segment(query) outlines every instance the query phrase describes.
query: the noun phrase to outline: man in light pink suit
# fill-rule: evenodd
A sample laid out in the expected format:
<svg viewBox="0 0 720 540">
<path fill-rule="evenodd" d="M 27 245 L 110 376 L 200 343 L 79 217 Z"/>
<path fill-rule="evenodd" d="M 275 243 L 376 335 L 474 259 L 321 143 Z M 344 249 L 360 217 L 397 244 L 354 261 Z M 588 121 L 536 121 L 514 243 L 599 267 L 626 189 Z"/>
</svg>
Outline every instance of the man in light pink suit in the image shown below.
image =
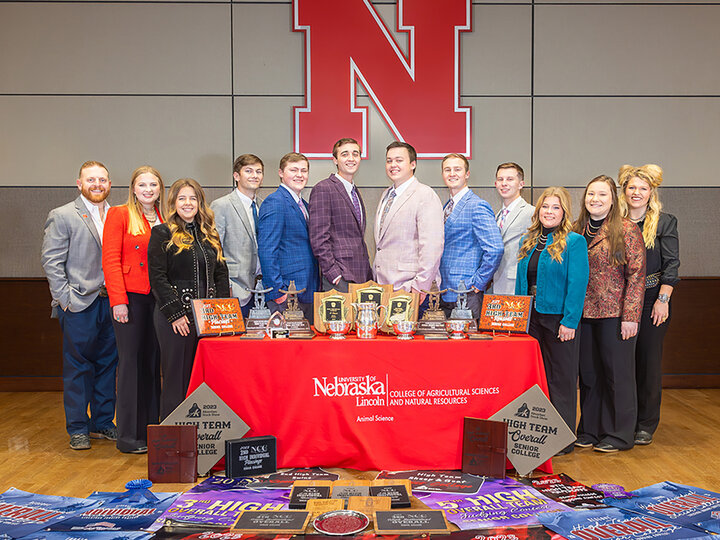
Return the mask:
<svg viewBox="0 0 720 540">
<path fill-rule="evenodd" d="M 373 267 L 376 281 L 382 284 L 392 284 L 395 290 L 415 291 L 421 294 L 421 302 L 425 301 L 425 295 L 419 291 L 430 289 L 433 279 L 440 283 L 439 267 L 444 245 L 443 209 L 439 197 L 430 187 L 419 182 L 414 175 L 417 157 L 415 149 L 409 144 L 395 141 L 386 148 L 386 173 L 393 185 L 384 192 L 377 208 L 374 231 L 376 251 Z"/>
</svg>

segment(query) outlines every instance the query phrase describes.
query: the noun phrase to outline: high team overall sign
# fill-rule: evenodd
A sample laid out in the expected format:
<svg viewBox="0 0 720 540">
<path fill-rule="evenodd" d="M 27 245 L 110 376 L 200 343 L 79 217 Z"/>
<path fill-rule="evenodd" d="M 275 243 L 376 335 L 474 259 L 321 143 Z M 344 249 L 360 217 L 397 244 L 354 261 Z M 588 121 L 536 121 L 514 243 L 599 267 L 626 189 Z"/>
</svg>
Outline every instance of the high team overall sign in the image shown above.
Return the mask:
<svg viewBox="0 0 720 540">
<path fill-rule="evenodd" d="M 408 34 L 408 51 L 404 54 L 369 0 L 293 0 L 294 30 L 305 34 L 305 105 L 294 109 L 294 150 L 312 158 L 330 158 L 333 143 L 341 137 L 352 137 L 361 142 L 364 154 L 368 145 L 368 127 L 367 108 L 356 104 L 356 82 L 362 84 L 375 107 L 396 138 L 413 144 L 420 157 L 437 158 L 453 152 L 471 156 L 471 108 L 460 106 L 460 35 L 471 30 L 471 0 L 397 0 L 397 30 Z"/>
</svg>

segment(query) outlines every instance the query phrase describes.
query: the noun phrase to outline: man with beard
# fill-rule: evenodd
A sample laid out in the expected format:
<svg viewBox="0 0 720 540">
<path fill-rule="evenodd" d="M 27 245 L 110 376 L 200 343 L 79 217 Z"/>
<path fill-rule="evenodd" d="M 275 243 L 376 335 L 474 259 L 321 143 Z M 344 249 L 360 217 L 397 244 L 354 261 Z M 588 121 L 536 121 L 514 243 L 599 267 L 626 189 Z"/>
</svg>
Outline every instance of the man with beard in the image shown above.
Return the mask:
<svg viewBox="0 0 720 540">
<path fill-rule="evenodd" d="M 111 319 L 109 302 L 101 264 L 103 229 L 109 205 L 106 201 L 111 185 L 107 168 L 97 161 L 88 161 L 81 166 L 77 183 L 80 194 L 74 201 L 51 211 L 46 220 L 41 258 L 51 291 L 53 315 L 58 318 L 63 335 L 63 379 L 66 428 L 70 436 L 70 447 L 75 450 L 90 449 L 90 438 L 116 440 L 116 428 L 113 423 L 115 411 L 115 376 L 118 356 Z M 86 414 L 90 406 L 90 417 Z"/>
</svg>

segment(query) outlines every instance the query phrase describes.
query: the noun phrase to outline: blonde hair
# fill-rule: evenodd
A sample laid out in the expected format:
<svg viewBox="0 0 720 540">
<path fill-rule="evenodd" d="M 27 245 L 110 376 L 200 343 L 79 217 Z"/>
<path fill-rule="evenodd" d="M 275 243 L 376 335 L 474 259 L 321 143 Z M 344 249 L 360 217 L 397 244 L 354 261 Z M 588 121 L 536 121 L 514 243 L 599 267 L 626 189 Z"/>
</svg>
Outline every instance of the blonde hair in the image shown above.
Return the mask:
<svg viewBox="0 0 720 540">
<path fill-rule="evenodd" d="M 172 184 L 168 197 L 167 206 L 167 223 L 171 236 L 166 246 L 168 250 L 171 245 L 175 245 L 179 252 L 185 249 L 189 249 L 193 242 L 193 236 L 185 229 L 185 221 L 177 215 L 176 204 L 177 198 L 182 188 L 189 187 L 193 189 L 197 198 L 198 210 L 194 220 L 201 233 L 212 247 L 217 251 L 217 261 L 223 260 L 221 243 L 215 225 L 213 212 L 206 203 L 203 189 L 197 181 L 191 178 L 182 178 Z"/>
<path fill-rule="evenodd" d="M 612 205 L 610 210 L 604 221 L 603 225 L 606 229 L 606 234 L 609 244 L 610 258 L 612 266 L 618 266 L 626 264 L 624 235 L 623 224 L 623 218 L 620 213 L 618 201 L 617 186 L 615 182 L 611 177 L 604 175 L 600 175 L 589 181 L 583 194 L 583 204 L 578 218 L 574 225 L 574 231 L 583 235 L 590 218 L 586 203 L 587 193 L 590 186 L 596 182 L 604 182 L 610 189 L 612 200 Z"/>
<path fill-rule="evenodd" d="M 145 220 L 143 217 L 143 209 L 135 194 L 134 190 L 137 179 L 140 175 L 148 173 L 156 177 L 158 181 L 160 189 L 159 196 L 155 203 L 154 207 L 156 211 L 164 221 L 164 207 L 165 191 L 164 184 L 159 172 L 151 166 L 146 165 L 137 168 L 133 171 L 129 188 L 129 193 L 127 202 L 125 206 L 128 208 L 128 233 L 135 236 L 148 232 L 148 228 Z"/>
<path fill-rule="evenodd" d="M 660 201 L 657 188 L 663 181 L 663 171 L 660 166 L 653 164 L 647 164 L 640 167 L 634 167 L 630 165 L 623 165 L 619 172 L 618 181 L 622 189 L 619 197 L 619 201 L 622 217 L 628 217 L 629 210 L 625 193 L 626 187 L 633 178 L 637 178 L 647 183 L 650 187 L 650 195 L 645 216 L 642 234 L 646 248 L 650 249 L 654 248 L 657 231 L 659 216 L 662 209 L 662 205 Z"/>
<path fill-rule="evenodd" d="M 562 256 L 567 244 L 567 234 L 572 231 L 571 208 L 571 201 L 569 193 L 564 187 L 549 187 L 544 190 L 536 203 L 532 224 L 528 230 L 522 245 L 518 253 L 518 260 L 523 259 L 536 246 L 538 239 L 542 232 L 542 224 L 539 218 L 542 205 L 547 198 L 552 197 L 558 197 L 563 213 L 563 217 L 561 222 L 556 228 L 553 233 L 553 242 L 546 248 L 552 259 L 558 262 L 562 262 Z"/>
</svg>

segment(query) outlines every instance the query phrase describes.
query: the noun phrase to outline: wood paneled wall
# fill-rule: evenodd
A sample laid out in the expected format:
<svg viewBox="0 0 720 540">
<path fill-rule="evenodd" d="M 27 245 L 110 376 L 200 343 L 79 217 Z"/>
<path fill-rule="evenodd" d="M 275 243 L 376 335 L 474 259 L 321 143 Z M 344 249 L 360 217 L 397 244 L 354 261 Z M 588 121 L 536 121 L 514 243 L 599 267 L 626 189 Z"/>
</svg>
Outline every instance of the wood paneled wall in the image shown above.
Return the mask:
<svg viewBox="0 0 720 540">
<path fill-rule="evenodd" d="M 62 390 L 62 337 L 57 320 L 50 318 L 50 295 L 45 279 L 0 279 L 0 298 L 4 299 L 5 309 L 0 311 L 0 391 Z M 714 337 L 720 335 L 720 278 L 685 278 L 679 283 L 672 300 L 672 321 L 665 341 L 664 366 L 664 386 L 669 387 L 720 387 L 720 363 Z"/>
</svg>

